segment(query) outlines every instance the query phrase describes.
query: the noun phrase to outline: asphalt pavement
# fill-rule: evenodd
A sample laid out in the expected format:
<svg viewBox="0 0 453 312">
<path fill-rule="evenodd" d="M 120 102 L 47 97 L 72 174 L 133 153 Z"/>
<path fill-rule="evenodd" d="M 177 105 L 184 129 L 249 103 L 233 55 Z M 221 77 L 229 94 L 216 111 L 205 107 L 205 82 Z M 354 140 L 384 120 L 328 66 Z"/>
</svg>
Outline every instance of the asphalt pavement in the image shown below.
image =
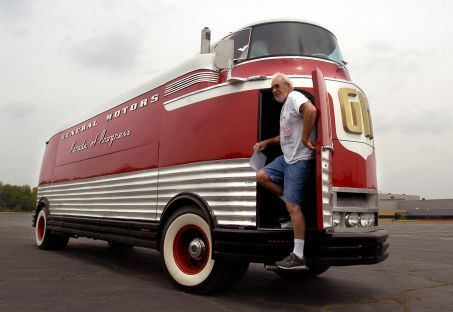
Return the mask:
<svg viewBox="0 0 453 312">
<path fill-rule="evenodd" d="M 18 214 L 0 213 L 0 311 L 182 311 L 453 311 L 453 222 L 403 222 L 381 221 L 381 226 L 390 232 L 390 257 L 382 263 L 370 266 L 333 267 L 317 278 L 292 281 L 286 280 L 267 270 L 260 264 L 252 264 L 242 281 L 232 288 L 218 294 L 207 296 L 192 295 L 176 290 L 166 276 L 160 261 L 159 252 L 138 247 L 127 251 L 112 251 L 105 242 L 86 239 L 71 239 L 65 251 L 42 251 L 35 246 L 33 229 L 31 225 L 31 214 Z"/>
</svg>

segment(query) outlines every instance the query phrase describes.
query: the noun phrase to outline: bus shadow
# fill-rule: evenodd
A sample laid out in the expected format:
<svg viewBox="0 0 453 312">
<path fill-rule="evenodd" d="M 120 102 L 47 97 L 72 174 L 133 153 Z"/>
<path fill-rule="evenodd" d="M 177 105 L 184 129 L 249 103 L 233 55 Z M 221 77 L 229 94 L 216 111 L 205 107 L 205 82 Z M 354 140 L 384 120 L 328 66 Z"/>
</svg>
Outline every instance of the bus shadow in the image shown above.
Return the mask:
<svg viewBox="0 0 453 312">
<path fill-rule="evenodd" d="M 108 271 L 127 276 L 132 276 L 144 280 L 151 281 L 153 286 L 158 285 L 171 289 L 172 285 L 168 280 L 161 261 L 159 252 L 151 249 L 136 247 L 129 249 L 113 249 L 108 246 L 107 242 L 101 241 L 96 241 L 85 239 L 71 239 L 66 249 L 59 254 L 78 261 L 83 261 Z"/>
<path fill-rule="evenodd" d="M 219 297 L 227 301 L 233 301 L 269 307 L 275 306 L 275 308 L 284 309 L 315 307 L 325 307 L 329 305 L 336 305 L 349 304 L 355 300 L 362 300 L 375 294 L 375 288 L 370 286 L 369 281 L 364 280 L 363 283 L 352 280 L 348 278 L 344 279 L 335 275 L 335 268 L 332 268 L 324 274 L 314 278 L 310 278 L 290 279 L 279 276 L 275 273 L 264 269 L 262 265 L 253 264 L 243 279 L 234 287 L 225 291 L 223 294 L 219 294 Z"/>
<path fill-rule="evenodd" d="M 210 299 L 229 306 L 256 305 L 265 305 L 266 307 L 293 308 L 300 305 L 311 307 L 351 303 L 351 300 L 367 298 L 374 288 L 365 280 L 361 283 L 347 279 L 337 278 L 331 270 L 316 278 L 306 278 L 294 280 L 282 278 L 273 272 L 265 270 L 263 264 L 252 264 L 243 279 L 233 286 L 215 294 L 209 295 Z M 113 250 L 104 241 L 76 240 L 71 240 L 66 250 L 60 254 L 78 261 L 83 261 L 113 273 L 142 280 L 149 283 L 149 287 L 157 287 L 166 291 L 176 291 L 166 274 L 158 252 L 150 249 L 136 247 L 128 250 Z"/>
</svg>

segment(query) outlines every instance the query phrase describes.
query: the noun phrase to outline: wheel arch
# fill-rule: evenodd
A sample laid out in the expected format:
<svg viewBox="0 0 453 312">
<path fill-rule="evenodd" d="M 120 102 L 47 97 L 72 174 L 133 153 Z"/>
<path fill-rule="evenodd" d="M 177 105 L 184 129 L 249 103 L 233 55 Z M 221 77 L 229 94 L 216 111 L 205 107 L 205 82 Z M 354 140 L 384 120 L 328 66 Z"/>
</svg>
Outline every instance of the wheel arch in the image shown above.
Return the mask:
<svg viewBox="0 0 453 312">
<path fill-rule="evenodd" d="M 36 225 L 37 217 L 39 213 L 42 209 L 47 209 L 47 214 L 48 212 L 49 202 L 47 198 L 43 197 L 42 197 L 37 201 L 35 212 L 33 216 L 32 225 L 34 228 Z"/>
<path fill-rule="evenodd" d="M 183 207 L 189 206 L 193 206 L 201 210 L 205 216 L 210 227 L 211 231 L 217 227 L 217 222 L 212 210 L 207 202 L 202 198 L 198 195 L 193 193 L 180 193 L 174 197 L 168 202 L 163 211 L 160 219 L 158 231 L 158 237 L 157 241 L 159 245 L 160 243 L 161 235 L 167 221 L 171 216 L 175 212 L 179 209 Z M 161 248 L 158 245 L 157 248 Z"/>
</svg>

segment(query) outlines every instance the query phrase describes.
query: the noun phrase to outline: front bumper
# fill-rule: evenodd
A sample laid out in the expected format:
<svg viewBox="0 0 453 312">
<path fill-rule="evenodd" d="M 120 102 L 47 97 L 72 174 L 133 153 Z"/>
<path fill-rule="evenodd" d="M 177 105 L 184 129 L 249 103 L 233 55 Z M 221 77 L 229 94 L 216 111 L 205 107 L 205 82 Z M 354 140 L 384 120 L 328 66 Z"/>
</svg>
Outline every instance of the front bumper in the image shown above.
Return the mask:
<svg viewBox="0 0 453 312">
<path fill-rule="evenodd" d="M 384 229 L 366 233 L 337 233 L 329 234 L 317 232 L 307 232 L 304 254 L 309 259 L 318 263 L 331 266 L 344 266 L 349 265 L 372 264 L 378 263 L 384 261 L 389 255 L 388 233 Z M 213 232 L 214 247 L 213 254 L 214 259 L 221 259 L 229 261 L 242 261 L 263 263 L 270 264 L 288 255 L 293 250 L 293 235 L 291 230 L 269 229 L 245 230 L 221 229 L 215 229 Z"/>
</svg>

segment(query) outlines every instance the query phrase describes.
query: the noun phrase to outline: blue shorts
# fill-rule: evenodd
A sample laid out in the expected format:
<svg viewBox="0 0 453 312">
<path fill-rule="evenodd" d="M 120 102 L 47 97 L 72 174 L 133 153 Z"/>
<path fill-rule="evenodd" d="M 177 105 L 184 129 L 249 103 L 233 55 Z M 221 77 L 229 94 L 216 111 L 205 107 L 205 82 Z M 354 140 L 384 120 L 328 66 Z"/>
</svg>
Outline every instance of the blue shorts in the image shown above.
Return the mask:
<svg viewBox="0 0 453 312">
<path fill-rule="evenodd" d="M 282 154 L 263 168 L 263 169 L 273 182 L 283 186 L 283 195 L 281 199 L 286 202 L 302 207 L 304 200 L 304 194 L 307 184 L 310 183 L 310 177 L 312 176 L 315 166 L 315 160 L 300 160 L 292 164 L 287 164 Z"/>
</svg>

